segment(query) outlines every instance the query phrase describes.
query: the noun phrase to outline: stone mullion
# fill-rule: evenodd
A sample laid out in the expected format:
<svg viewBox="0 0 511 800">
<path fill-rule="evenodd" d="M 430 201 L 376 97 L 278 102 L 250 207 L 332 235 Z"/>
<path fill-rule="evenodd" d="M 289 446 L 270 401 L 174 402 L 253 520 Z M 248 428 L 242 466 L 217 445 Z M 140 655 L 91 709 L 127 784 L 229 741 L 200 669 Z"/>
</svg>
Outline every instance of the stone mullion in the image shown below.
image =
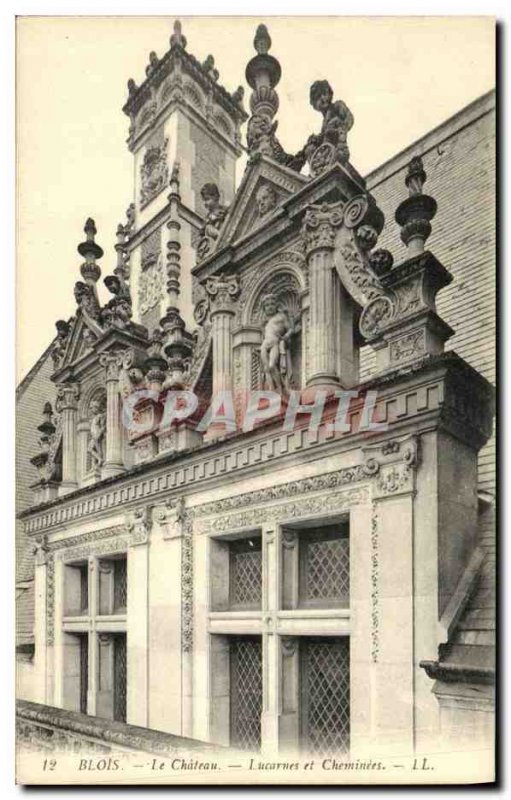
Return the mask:
<svg viewBox="0 0 511 800">
<path fill-rule="evenodd" d="M 262 643 L 263 665 L 263 699 L 261 749 L 263 754 L 271 754 L 278 750 L 279 742 L 279 723 L 280 709 L 279 638 L 276 631 L 276 617 L 280 604 L 281 591 L 280 564 L 277 526 L 270 523 L 263 526 L 262 535 L 262 606 L 263 628 Z"/>
</svg>

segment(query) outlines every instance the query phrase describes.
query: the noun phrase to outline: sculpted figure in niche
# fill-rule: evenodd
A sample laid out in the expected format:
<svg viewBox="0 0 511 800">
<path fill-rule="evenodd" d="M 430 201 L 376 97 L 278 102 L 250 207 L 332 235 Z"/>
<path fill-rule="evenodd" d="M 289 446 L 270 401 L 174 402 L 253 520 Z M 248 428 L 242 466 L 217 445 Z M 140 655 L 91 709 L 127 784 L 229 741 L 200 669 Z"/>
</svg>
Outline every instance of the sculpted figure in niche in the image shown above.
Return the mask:
<svg viewBox="0 0 511 800">
<path fill-rule="evenodd" d="M 289 347 L 290 338 L 299 330 L 285 309 L 279 305 L 277 298 L 274 294 L 269 293 L 262 299 L 262 307 L 266 320 L 260 352 L 266 387 L 270 390 L 285 393 L 289 387 L 292 379 L 291 358 Z"/>
<path fill-rule="evenodd" d="M 324 143 L 330 143 L 335 148 L 337 159 L 342 163 L 349 162 L 349 150 L 347 144 L 347 133 L 352 128 L 354 121 L 352 113 L 343 101 L 333 101 L 333 91 L 328 81 L 324 80 L 318 80 L 313 83 L 310 90 L 310 102 L 313 108 L 323 114 L 323 121 L 320 134 L 314 134 L 309 137 L 305 150 L 309 162 L 317 149 Z"/>
<path fill-rule="evenodd" d="M 256 194 L 256 201 L 259 217 L 263 217 L 272 211 L 277 204 L 277 196 L 273 187 L 268 184 L 263 184 L 258 190 Z"/>
<path fill-rule="evenodd" d="M 90 406 L 90 438 L 87 449 L 91 457 L 93 469 L 98 469 L 104 464 L 104 441 L 106 430 L 106 414 L 103 409 L 103 404 L 101 400 L 97 399 L 92 399 Z"/>
</svg>

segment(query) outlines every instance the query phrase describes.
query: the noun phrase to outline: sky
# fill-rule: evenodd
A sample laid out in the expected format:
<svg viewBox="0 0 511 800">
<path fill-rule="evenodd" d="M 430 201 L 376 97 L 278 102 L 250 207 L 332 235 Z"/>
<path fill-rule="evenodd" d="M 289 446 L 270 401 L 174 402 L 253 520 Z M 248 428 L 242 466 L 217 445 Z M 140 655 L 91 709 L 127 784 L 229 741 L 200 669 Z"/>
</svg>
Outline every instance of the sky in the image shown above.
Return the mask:
<svg viewBox="0 0 511 800">
<path fill-rule="evenodd" d="M 133 197 L 133 158 L 126 145 L 129 121 L 121 110 L 127 96 L 126 81 L 131 77 L 141 84 L 151 49 L 160 57 L 168 50 L 173 17 L 60 17 L 18 17 L 17 37 L 17 381 L 21 380 L 55 335 L 55 320 L 71 316 L 75 310 L 73 287 L 82 261 L 75 248 L 82 239 L 85 219 L 92 215 L 98 228 L 97 242 L 106 250 L 100 262 L 104 276 L 115 267 L 115 231 Z M 329 79 L 336 99 L 344 99 L 356 119 L 349 137 L 352 164 L 363 176 L 493 87 L 495 79 L 493 18 L 485 17 L 180 17 L 189 51 L 202 61 L 211 53 L 220 72 L 220 82 L 231 92 L 240 84 L 244 86 L 247 110 L 250 91 L 244 80 L 246 63 L 255 53 L 252 42 L 257 24 L 266 23 L 273 41 L 271 52 L 280 61 L 283 76 L 276 90 L 280 97 L 278 138 L 289 153 L 300 149 L 311 132 L 318 132 L 322 118 L 308 105 L 309 86 L 317 78 Z"/>
</svg>

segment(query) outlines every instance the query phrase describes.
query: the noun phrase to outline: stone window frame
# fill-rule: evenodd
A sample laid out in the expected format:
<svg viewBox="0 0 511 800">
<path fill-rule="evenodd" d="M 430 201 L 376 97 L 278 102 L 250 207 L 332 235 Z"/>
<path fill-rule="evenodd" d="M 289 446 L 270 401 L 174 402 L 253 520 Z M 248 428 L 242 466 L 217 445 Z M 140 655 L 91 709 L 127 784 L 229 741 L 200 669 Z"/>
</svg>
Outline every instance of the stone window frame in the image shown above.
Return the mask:
<svg viewBox="0 0 511 800">
<path fill-rule="evenodd" d="M 282 519 L 261 524 L 260 528 L 232 529 L 208 534 L 210 547 L 262 531 L 263 561 L 263 602 L 261 610 L 214 610 L 210 600 L 208 633 L 209 645 L 209 726 L 211 741 L 226 745 L 230 744 L 230 675 L 229 644 L 232 636 L 261 636 L 263 652 L 263 705 L 261 739 L 261 753 L 274 753 L 275 741 L 269 733 L 272 715 L 280 720 L 273 720 L 278 731 L 278 748 L 299 750 L 301 746 L 302 726 L 300 711 L 300 651 L 299 642 L 302 637 L 349 637 L 351 633 L 351 616 L 349 607 L 297 607 L 290 609 L 283 609 L 282 576 L 281 564 L 285 532 L 291 529 L 298 531 L 347 522 L 349 532 L 351 508 L 310 516 L 286 519 L 284 507 Z M 281 710 L 269 709 L 269 696 L 275 692 L 281 697 Z M 279 598 L 275 608 L 268 608 L 268 594 Z M 276 645 L 275 651 L 269 643 L 270 637 Z M 276 673 L 270 662 L 278 665 Z M 210 548 L 210 571 L 213 566 Z"/>
<path fill-rule="evenodd" d="M 61 596 L 60 631 L 61 664 L 56 676 L 56 689 L 60 699 L 58 705 L 66 709 L 113 719 L 114 707 L 114 640 L 120 635 L 127 637 L 127 607 L 119 611 L 113 607 L 115 570 L 112 562 L 124 559 L 128 570 L 128 550 L 118 551 L 114 550 L 99 554 L 93 554 L 83 557 L 64 556 L 61 561 L 60 592 Z M 83 649 L 83 638 L 87 636 L 88 648 L 88 682 L 86 712 L 83 708 L 83 679 L 77 668 L 77 662 Z M 72 602 L 74 594 L 83 587 L 83 568 L 87 567 L 88 597 L 88 609 L 77 608 L 77 604 Z M 101 609 L 106 593 L 110 599 L 108 612 Z M 73 574 L 76 569 L 80 571 L 78 575 Z"/>
</svg>

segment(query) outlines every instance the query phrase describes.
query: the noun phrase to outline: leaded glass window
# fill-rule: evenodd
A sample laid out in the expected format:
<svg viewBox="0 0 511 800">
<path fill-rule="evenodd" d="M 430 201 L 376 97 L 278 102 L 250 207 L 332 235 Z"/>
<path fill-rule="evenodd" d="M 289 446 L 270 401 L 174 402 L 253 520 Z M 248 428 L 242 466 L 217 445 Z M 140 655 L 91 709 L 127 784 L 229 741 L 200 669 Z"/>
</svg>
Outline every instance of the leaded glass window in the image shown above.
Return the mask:
<svg viewBox="0 0 511 800">
<path fill-rule="evenodd" d="M 304 637 L 300 646 L 301 650 L 302 746 L 305 752 L 316 754 L 341 754 L 349 752 L 350 713 L 349 637 L 335 638 Z"/>
<path fill-rule="evenodd" d="M 230 640 L 231 722 L 230 742 L 231 746 L 247 750 L 259 750 L 261 742 L 262 684 L 262 647 L 260 637 L 242 636 L 235 636 Z"/>
<path fill-rule="evenodd" d="M 348 529 L 346 525 L 334 525 L 300 533 L 299 545 L 300 551 L 299 604 L 303 606 L 316 607 L 336 607 L 349 605 L 349 569 L 350 571 Z"/>
<path fill-rule="evenodd" d="M 262 585 L 262 562 L 261 537 L 251 537 L 230 543 L 230 551 L 229 555 L 230 607 L 247 609 L 252 608 L 256 609 L 261 607 Z"/>
</svg>

